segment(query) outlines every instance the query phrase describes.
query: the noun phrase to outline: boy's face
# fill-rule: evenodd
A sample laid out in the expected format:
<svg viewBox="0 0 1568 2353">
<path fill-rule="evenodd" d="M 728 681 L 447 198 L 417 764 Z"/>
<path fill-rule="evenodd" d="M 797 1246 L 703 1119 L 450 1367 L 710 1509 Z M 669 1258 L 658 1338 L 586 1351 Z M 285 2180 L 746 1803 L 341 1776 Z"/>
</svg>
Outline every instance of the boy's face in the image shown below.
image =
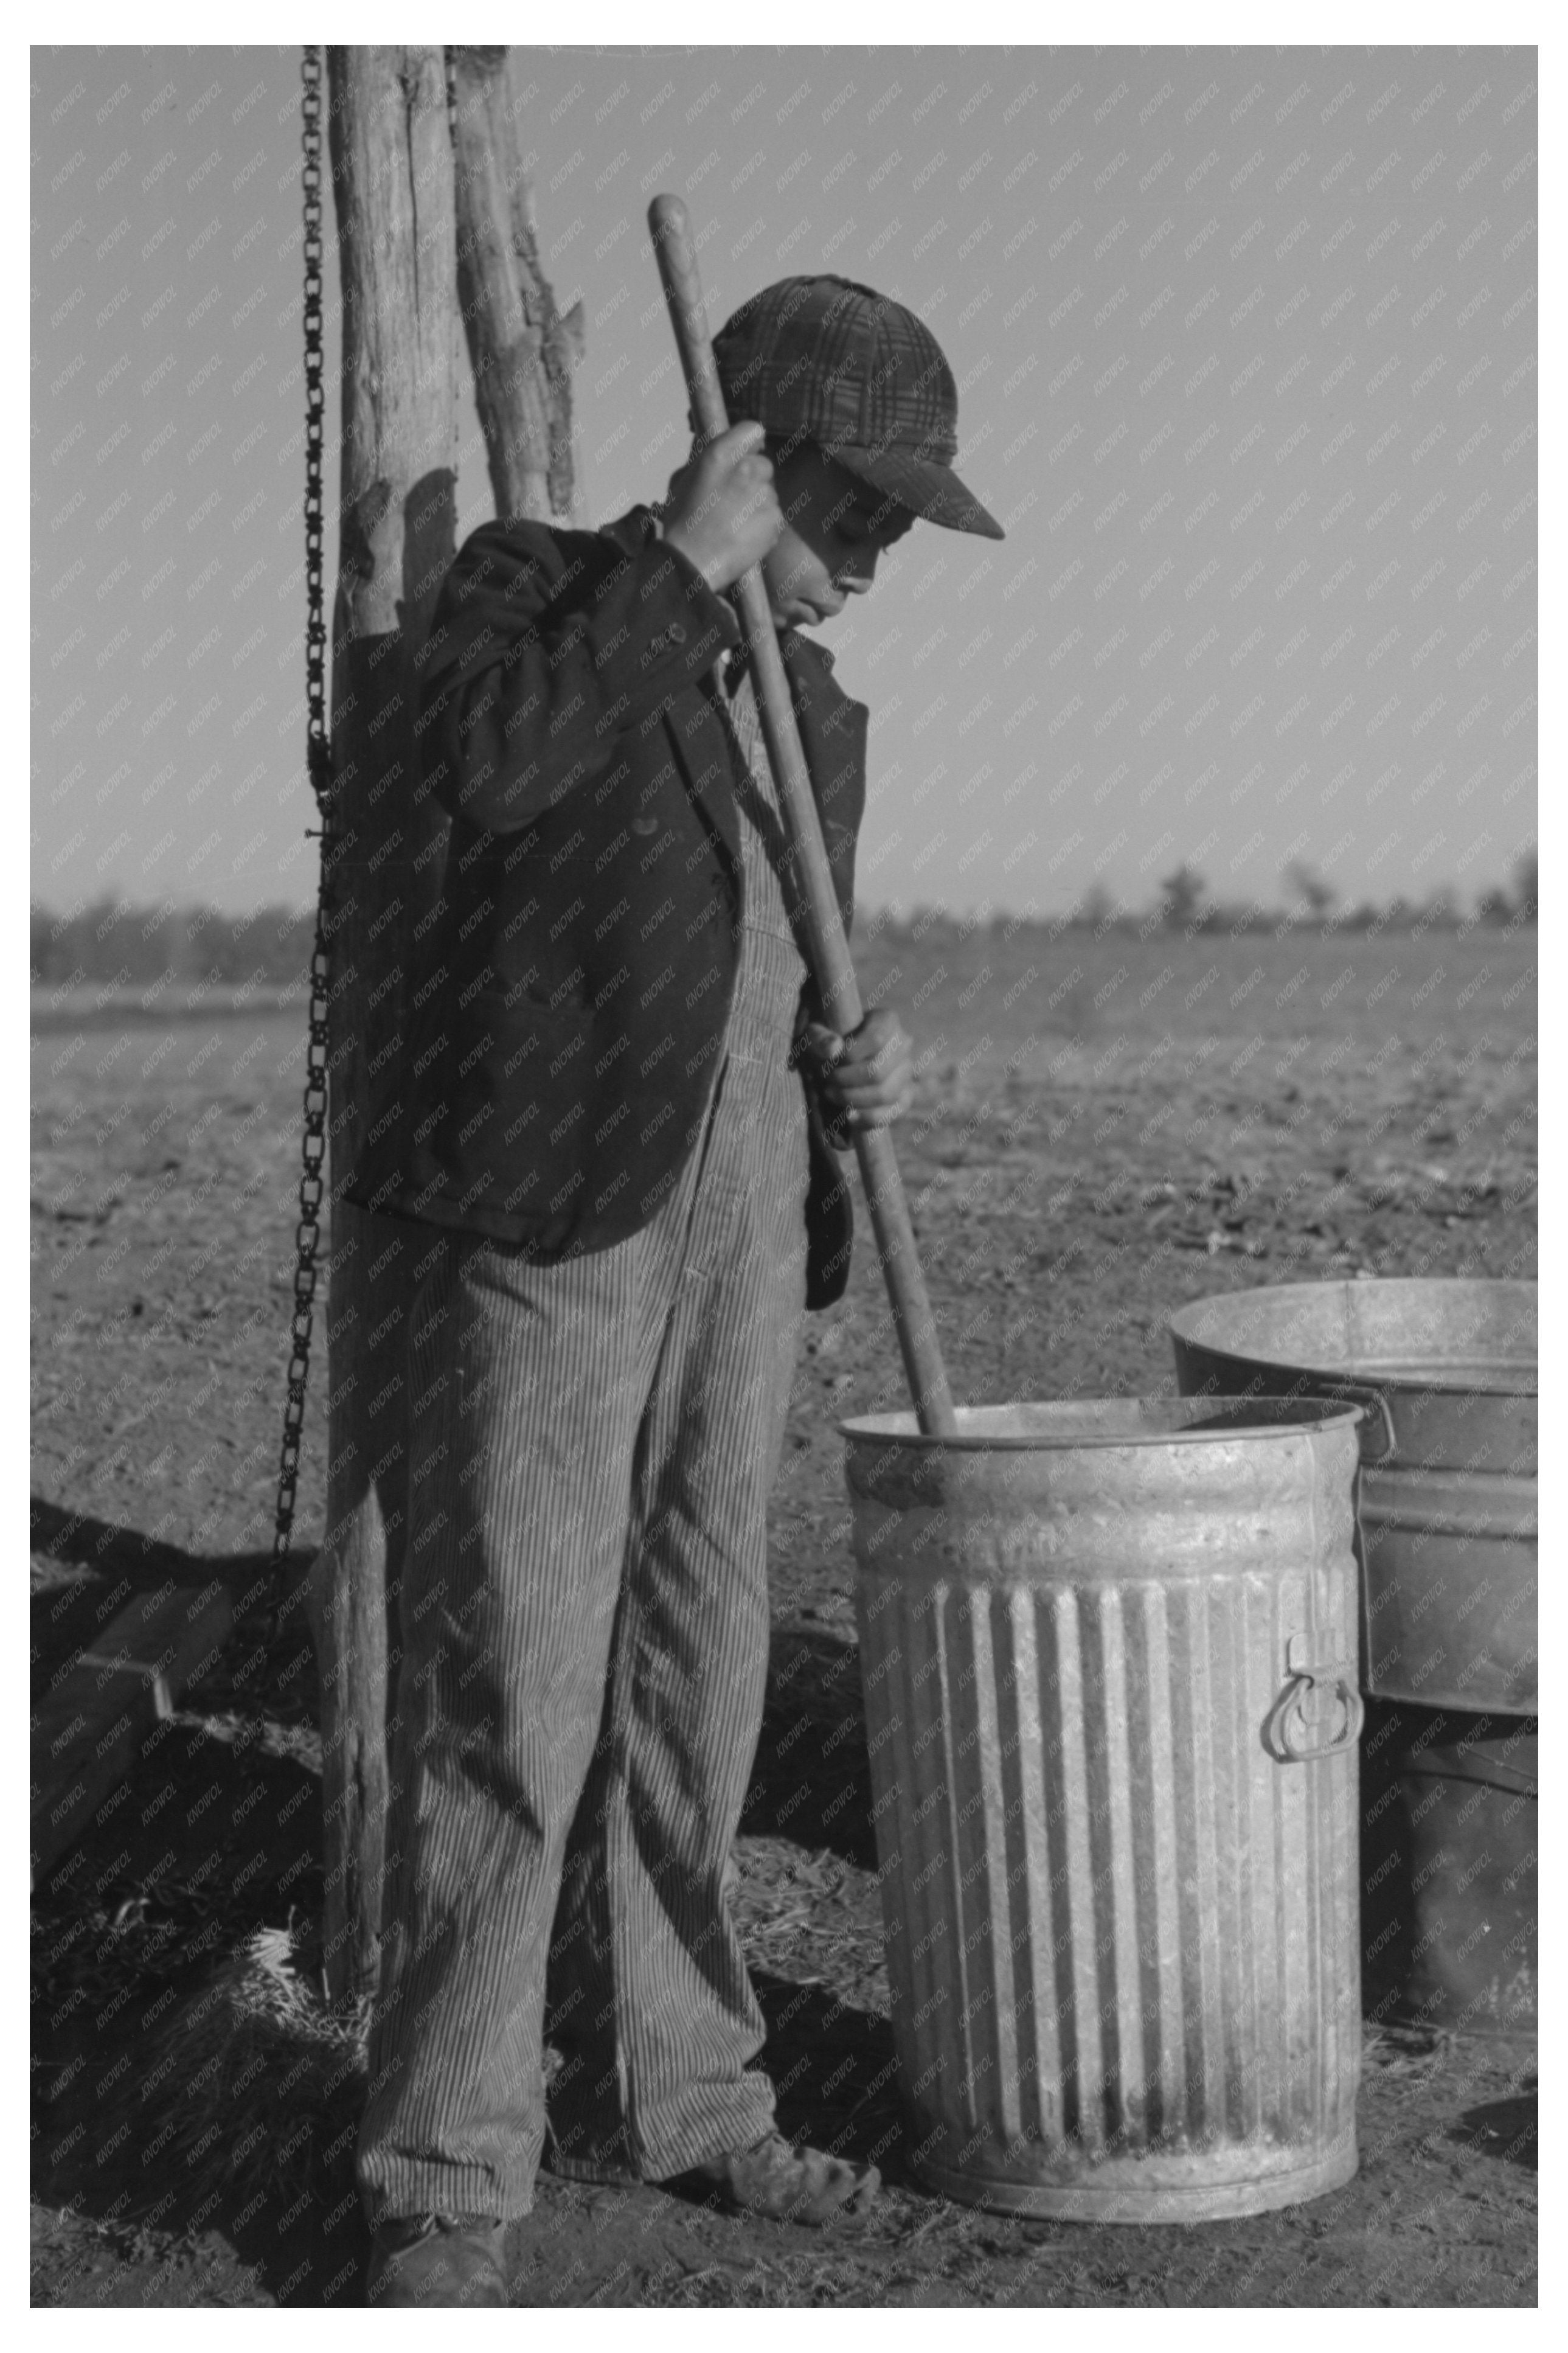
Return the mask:
<svg viewBox="0 0 1568 2353">
<path fill-rule="evenodd" d="M 849 596 L 869 592 L 879 553 L 903 536 L 917 518 L 807 442 L 776 460 L 773 489 L 785 519 L 784 531 L 761 565 L 774 622 L 777 627 L 814 627 L 843 611 Z"/>
</svg>

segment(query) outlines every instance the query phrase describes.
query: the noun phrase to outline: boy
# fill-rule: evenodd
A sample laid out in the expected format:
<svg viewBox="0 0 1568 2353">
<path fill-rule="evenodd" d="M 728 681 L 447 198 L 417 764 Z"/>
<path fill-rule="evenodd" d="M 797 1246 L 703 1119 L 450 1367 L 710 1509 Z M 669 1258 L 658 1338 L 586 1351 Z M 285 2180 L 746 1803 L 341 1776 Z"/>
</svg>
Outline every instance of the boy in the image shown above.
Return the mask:
<svg viewBox="0 0 1568 2353">
<path fill-rule="evenodd" d="M 546 2132 L 554 2171 L 582 2180 L 695 2181 L 735 2210 L 817 2222 L 870 2200 L 878 2175 L 779 2136 L 768 2078 L 751 2066 L 764 2035 L 723 1885 L 759 1731 L 768 1650 L 765 1529 L 802 1311 L 831 1303 L 847 1282 L 850 1204 L 831 1146 L 900 1113 L 912 1089 L 909 1039 L 887 1010 L 842 1040 L 816 1021 L 785 840 L 728 588 L 761 561 L 846 922 L 864 791 L 865 710 L 836 688 L 829 658 L 795 632 L 839 613 L 914 519 L 1001 536 L 953 473 L 957 390 L 936 343 L 910 312 L 845 280 L 786 280 L 751 300 L 714 341 L 732 427 L 672 479 L 666 501 L 593 533 L 489 525 L 467 543 L 441 592 L 420 718 L 427 778 L 452 818 L 440 926 L 414 994 L 408 1147 L 394 1170 L 362 1170 L 352 1198 L 446 1229 L 416 1297 L 412 1357 L 415 1423 L 386 1931 L 358 2172 L 375 2228 L 369 2295 L 374 2304 L 504 2304 L 503 2223 L 527 2211 Z M 563 2060 L 545 2098 L 539 2061 L 545 2024 Z"/>
</svg>

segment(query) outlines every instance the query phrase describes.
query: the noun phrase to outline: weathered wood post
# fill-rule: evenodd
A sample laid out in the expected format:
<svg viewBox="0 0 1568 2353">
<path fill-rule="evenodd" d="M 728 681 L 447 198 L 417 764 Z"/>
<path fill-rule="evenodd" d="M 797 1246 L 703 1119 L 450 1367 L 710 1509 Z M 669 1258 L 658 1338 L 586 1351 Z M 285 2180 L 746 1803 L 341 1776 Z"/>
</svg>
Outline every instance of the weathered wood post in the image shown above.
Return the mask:
<svg viewBox="0 0 1568 2353">
<path fill-rule="evenodd" d="M 410 1394 L 405 1356 L 420 1230 L 347 1204 L 340 1191 L 374 1124 L 397 1117 L 398 1052 L 415 928 L 439 896 L 446 821 L 422 790 L 416 748 L 415 663 L 455 541 L 457 292 L 453 168 L 443 52 L 434 47 L 362 47 L 329 50 L 330 143 L 342 288 L 342 427 L 340 573 L 332 629 L 331 733 L 335 776 L 330 1092 L 331 1261 L 328 1308 L 328 1529 L 310 1579 L 321 1686 L 326 1857 L 325 1974 L 333 1996 L 374 1989 L 388 1787 L 385 1732 L 389 1672 L 395 1679 L 395 1595 L 406 1526 Z"/>
<path fill-rule="evenodd" d="M 458 281 L 498 519 L 546 521 L 570 516 L 574 496 L 570 369 L 584 347 L 580 303 L 563 318 L 541 267 L 531 181 L 525 168 L 516 84 L 503 47 L 457 47 L 449 52 L 454 88 Z"/>
</svg>

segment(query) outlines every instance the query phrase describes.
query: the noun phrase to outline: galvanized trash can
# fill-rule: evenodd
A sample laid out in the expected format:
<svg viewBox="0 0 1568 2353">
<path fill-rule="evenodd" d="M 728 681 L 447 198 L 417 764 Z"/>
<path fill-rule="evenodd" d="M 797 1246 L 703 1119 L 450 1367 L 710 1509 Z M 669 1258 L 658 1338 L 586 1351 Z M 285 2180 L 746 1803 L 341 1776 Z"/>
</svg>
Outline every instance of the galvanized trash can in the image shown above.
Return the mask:
<svg viewBox="0 0 1568 2353">
<path fill-rule="evenodd" d="M 1362 1689 L 1399 1702 L 1447 1710 L 1532 1714 L 1538 1707 L 1537 1575 L 1538 1373 L 1536 1283 L 1520 1280 L 1390 1278 L 1260 1287 L 1191 1302 L 1170 1323 L 1181 1392 L 1337 1397 L 1369 1402 L 1360 1497 Z"/>
<path fill-rule="evenodd" d="M 913 2169 L 933 2190 L 996 2210 L 1086 2221 L 1186 2221 L 1249 2214 L 1323 2194 L 1353 2176 L 1360 2057 L 1353 1483 L 1360 1412 L 1331 1402 L 1215 1399 L 1053 1403 L 962 1409 L 955 1440 L 924 1439 L 908 1414 L 846 1422 L 862 1665 L 896 2049 Z"/>
</svg>

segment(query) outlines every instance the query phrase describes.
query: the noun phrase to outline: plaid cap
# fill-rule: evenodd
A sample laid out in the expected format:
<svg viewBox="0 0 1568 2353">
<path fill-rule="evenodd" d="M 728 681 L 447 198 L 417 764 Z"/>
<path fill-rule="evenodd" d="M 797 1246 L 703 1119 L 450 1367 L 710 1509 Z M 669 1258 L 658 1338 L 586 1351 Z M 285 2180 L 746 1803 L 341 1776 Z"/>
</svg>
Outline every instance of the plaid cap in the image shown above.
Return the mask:
<svg viewBox="0 0 1568 2353">
<path fill-rule="evenodd" d="M 842 278 L 826 275 L 786 279 L 763 289 L 742 304 L 713 338 L 714 355 L 731 421 L 752 418 L 774 434 L 812 439 L 837 462 L 916 514 L 941 526 L 1000 539 L 1004 531 L 952 471 L 957 449 L 957 387 L 935 337 L 911 311 L 875 290 Z"/>
</svg>

